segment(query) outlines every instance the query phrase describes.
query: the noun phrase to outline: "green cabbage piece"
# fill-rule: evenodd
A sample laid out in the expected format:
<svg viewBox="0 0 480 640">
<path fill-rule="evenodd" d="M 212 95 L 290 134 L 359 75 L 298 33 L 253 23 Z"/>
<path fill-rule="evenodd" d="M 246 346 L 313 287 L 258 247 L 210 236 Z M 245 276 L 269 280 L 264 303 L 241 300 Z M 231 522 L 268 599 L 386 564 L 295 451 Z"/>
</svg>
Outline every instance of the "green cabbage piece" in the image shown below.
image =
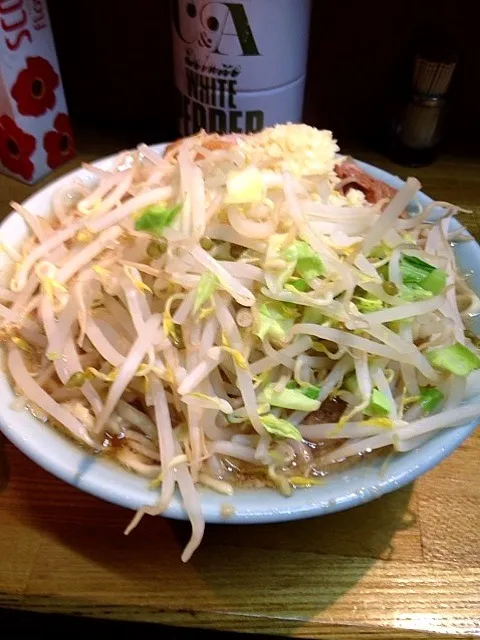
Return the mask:
<svg viewBox="0 0 480 640">
<path fill-rule="evenodd" d="M 305 394 L 302 388 L 286 388 L 279 392 L 275 390 L 274 385 L 269 385 L 262 391 L 262 399 L 264 398 L 266 402 L 273 406 L 294 410 L 310 412 L 320 409 L 320 404 L 317 399 L 311 397 L 311 390 L 307 390 Z M 318 397 L 319 389 L 318 389 L 315 396 Z"/>
<path fill-rule="evenodd" d="M 153 205 L 144 210 L 135 222 L 135 229 L 138 230 L 148 231 L 153 234 L 160 235 L 165 227 L 169 226 L 174 220 L 183 206 L 179 204 L 171 208 L 168 208 L 161 205 Z"/>
<path fill-rule="evenodd" d="M 259 305 L 259 316 L 258 325 L 255 329 L 255 334 L 262 340 L 266 338 L 276 342 L 285 342 L 287 334 L 293 326 L 298 315 L 295 305 L 288 303 L 277 301 L 265 301 Z"/>
<path fill-rule="evenodd" d="M 259 418 L 268 433 L 274 437 L 289 438 L 299 441 L 303 440 L 301 434 L 297 427 L 287 420 L 278 418 L 272 414 L 265 415 Z"/>
<path fill-rule="evenodd" d="M 444 398 L 443 393 L 438 389 L 434 387 L 420 387 L 420 398 L 419 403 L 422 408 L 424 412 L 429 413 L 435 410 Z"/>
<path fill-rule="evenodd" d="M 431 365 L 437 369 L 449 372 L 459 376 L 467 376 L 474 370 L 480 368 L 480 359 L 478 355 L 459 342 L 449 346 L 435 349 L 429 351 L 425 354 Z"/>
<path fill-rule="evenodd" d="M 194 305 L 194 313 L 196 313 L 203 304 L 210 299 L 213 294 L 219 286 L 219 282 L 217 277 L 213 273 L 206 271 L 201 277 L 197 286 L 197 287 Z"/>
</svg>

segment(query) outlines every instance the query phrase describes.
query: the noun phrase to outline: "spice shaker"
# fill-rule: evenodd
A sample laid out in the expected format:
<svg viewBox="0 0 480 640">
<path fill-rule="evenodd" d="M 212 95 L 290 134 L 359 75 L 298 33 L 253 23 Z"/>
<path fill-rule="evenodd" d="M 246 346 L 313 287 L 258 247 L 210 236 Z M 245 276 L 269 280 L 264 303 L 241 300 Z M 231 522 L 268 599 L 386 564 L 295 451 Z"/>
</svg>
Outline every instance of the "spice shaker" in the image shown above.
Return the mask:
<svg viewBox="0 0 480 640">
<path fill-rule="evenodd" d="M 301 121 L 307 61 L 311 0 L 240 0 L 236 2 L 204 0 L 173 0 L 172 19 L 174 62 L 174 76 L 178 99 L 180 133 L 185 136 L 202 129 L 208 132 L 231 133 L 249 133 L 279 123 Z"/>
<path fill-rule="evenodd" d="M 438 154 L 444 127 L 446 100 L 447 94 L 457 62 L 457 55 L 451 51 L 433 50 L 419 51 L 415 57 L 411 94 L 410 99 L 395 123 L 391 154 L 394 160 L 402 164 L 410 166 L 422 166 L 427 165 L 434 161 Z"/>
</svg>

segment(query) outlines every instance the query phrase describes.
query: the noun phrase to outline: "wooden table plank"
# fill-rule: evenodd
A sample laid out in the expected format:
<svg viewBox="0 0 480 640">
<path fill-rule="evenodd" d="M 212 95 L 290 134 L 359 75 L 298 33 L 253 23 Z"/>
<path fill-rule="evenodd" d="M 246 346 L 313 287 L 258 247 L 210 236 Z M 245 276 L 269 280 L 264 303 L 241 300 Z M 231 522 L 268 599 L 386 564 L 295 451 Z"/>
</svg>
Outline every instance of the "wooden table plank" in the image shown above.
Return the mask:
<svg viewBox="0 0 480 640">
<path fill-rule="evenodd" d="M 188 525 L 159 518 L 147 518 L 129 538 L 121 534 L 131 514 L 122 508 L 104 503 L 56 480 L 7 444 L 11 474 L 7 489 L 0 494 L 0 606 L 105 618 L 151 621 L 184 626 L 346 640 L 384 638 L 432 638 L 438 634 L 462 638 L 480 636 L 480 488 L 477 469 L 480 458 L 480 432 L 475 433 L 446 461 L 410 486 L 348 512 L 300 522 L 244 527 L 208 526 L 204 542 L 188 566 L 178 560 L 188 534 Z M 357 156 L 403 176 L 417 174 L 429 195 L 473 209 L 473 214 L 462 214 L 470 230 L 480 239 L 480 160 L 445 156 L 432 166 L 413 171 L 397 168 L 376 154 L 354 150 Z M 7 212 L 9 199 L 21 200 L 35 190 L 0 176 L 0 215 Z M 86 137 L 80 158 L 89 160 L 124 146 L 115 139 L 92 143 Z M 78 164 L 78 159 L 54 174 L 54 178 Z"/>
<path fill-rule="evenodd" d="M 480 432 L 478 429 L 462 446 L 462 456 L 452 456 L 418 481 L 419 495 L 418 511 L 424 557 L 426 562 L 438 562 L 460 567 L 465 566 L 480 568 L 480 485 L 476 479 L 478 475 L 476 468 L 480 460 Z"/>
</svg>

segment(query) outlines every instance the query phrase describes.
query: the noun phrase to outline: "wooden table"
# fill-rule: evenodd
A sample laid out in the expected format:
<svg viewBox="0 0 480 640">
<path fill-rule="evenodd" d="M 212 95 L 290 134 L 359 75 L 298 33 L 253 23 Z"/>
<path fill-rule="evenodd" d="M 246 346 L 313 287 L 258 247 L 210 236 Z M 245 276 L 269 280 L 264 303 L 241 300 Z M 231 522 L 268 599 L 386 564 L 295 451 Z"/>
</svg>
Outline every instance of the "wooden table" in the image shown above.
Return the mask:
<svg viewBox="0 0 480 640">
<path fill-rule="evenodd" d="M 480 635 L 480 487 L 478 472 L 480 460 L 480 432 L 475 433 L 446 461 L 412 485 L 348 512 L 300 522 L 246 527 L 208 526 L 203 544 L 190 563 L 183 566 L 178 557 L 189 533 L 188 524 L 148 518 L 128 538 L 121 535 L 131 513 L 87 495 L 48 475 L 8 444 L 4 449 L 10 465 L 10 481 L 0 497 L 0 606 L 103 618 L 154 621 L 168 624 L 307 637 L 353 639 L 433 637 L 437 633 L 464 638 Z M 439 199 L 453 201 L 476 212 L 462 217 L 472 232 L 480 239 L 480 160 L 446 156 L 430 167 L 415 171 L 426 191 Z M 10 199 L 24 199 L 33 189 L 0 176 L 0 212 L 6 213 Z M 80 155 L 81 160 L 96 158 L 123 146 L 116 140 L 89 141 L 85 136 Z M 361 157 L 405 177 L 409 173 L 370 153 L 357 153 Z M 78 158 L 62 170 L 68 170 L 78 165 Z"/>
</svg>

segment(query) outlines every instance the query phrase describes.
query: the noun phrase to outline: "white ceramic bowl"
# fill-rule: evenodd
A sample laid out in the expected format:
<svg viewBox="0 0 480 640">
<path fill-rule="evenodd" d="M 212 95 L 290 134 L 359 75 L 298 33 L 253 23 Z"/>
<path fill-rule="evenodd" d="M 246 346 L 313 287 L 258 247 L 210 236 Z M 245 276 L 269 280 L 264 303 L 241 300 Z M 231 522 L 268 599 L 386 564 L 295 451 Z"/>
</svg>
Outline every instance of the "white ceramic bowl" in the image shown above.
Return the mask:
<svg viewBox="0 0 480 640">
<path fill-rule="evenodd" d="M 475 429 L 476 421 L 464 426 L 443 430 L 416 450 L 394 456 L 383 468 L 381 459 L 365 463 L 341 474 L 333 475 L 321 486 L 297 490 L 289 499 L 270 489 L 254 490 L 237 490 L 233 498 L 226 497 L 201 488 L 202 509 L 206 522 L 254 523 L 283 521 L 321 515 L 349 508 L 361 504 L 406 485 L 436 465 L 458 447 L 463 440 Z M 70 484 L 105 500 L 133 509 L 156 502 L 157 493 L 149 489 L 147 481 L 130 473 L 106 459 L 87 453 L 46 424 L 36 420 L 29 413 L 11 409 L 14 394 L 5 375 L 0 374 L 0 428 L 8 439 L 29 457 L 45 469 Z M 74 180 L 90 181 L 93 177 L 81 168 L 54 182 L 27 200 L 24 204 L 32 212 L 40 216 L 47 216 L 51 195 L 57 188 Z M 457 261 L 462 271 L 471 273 L 474 289 L 480 291 L 480 248 L 475 241 L 459 244 L 456 248 Z M 27 235 L 27 227 L 19 214 L 11 214 L 0 226 L 0 237 L 7 239 L 12 246 L 19 246 Z M 397 188 L 403 184 L 402 180 L 370 165 L 359 163 L 369 173 Z M 181 520 L 186 517 L 179 498 L 177 495 L 163 515 Z M 233 515 L 225 519 L 220 513 L 224 505 L 234 506 Z M 111 156 L 95 163 L 98 167 L 107 168 L 113 163 Z M 432 201 L 429 197 L 422 194 L 419 199 L 423 205 Z M 5 257 L 0 256 L 0 271 L 5 262 Z M 453 220 L 453 228 L 459 228 L 459 224 Z M 158 145 L 155 149 L 162 150 L 164 145 Z"/>
</svg>

